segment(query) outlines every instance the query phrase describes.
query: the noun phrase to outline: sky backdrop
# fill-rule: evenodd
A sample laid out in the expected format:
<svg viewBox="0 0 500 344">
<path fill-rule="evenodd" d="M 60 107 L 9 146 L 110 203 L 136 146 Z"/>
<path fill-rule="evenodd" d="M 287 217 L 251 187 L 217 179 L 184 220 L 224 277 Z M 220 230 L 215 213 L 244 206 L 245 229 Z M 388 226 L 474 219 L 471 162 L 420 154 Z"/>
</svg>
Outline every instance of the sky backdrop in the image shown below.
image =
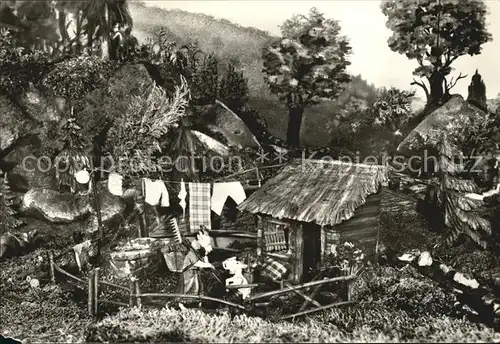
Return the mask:
<svg viewBox="0 0 500 344">
<path fill-rule="evenodd" d="M 295 14 L 307 14 L 311 7 L 316 7 L 328 17 L 340 21 L 343 33 L 349 38 L 353 51 L 350 60 L 352 64 L 349 69 L 352 74 L 361 74 L 363 78 L 377 86 L 393 86 L 404 89 L 411 89 L 412 72 L 416 66 L 416 62 L 391 51 L 386 42 L 392 32 L 385 26 L 386 19 L 380 8 L 381 0 L 330 0 L 326 1 L 302 0 L 250 0 L 244 1 L 232 0 L 222 1 L 200 0 L 168 1 L 157 0 L 144 2 L 148 5 L 170 9 L 177 9 L 205 14 L 226 19 L 243 26 L 249 26 L 264 30 L 274 35 L 280 35 L 279 25 Z M 453 65 L 455 69 L 451 75 L 468 74 L 468 78 L 460 80 L 452 91 L 466 96 L 470 78 L 477 68 L 485 81 L 488 98 L 495 98 L 500 92 L 500 0 L 485 0 L 490 13 L 487 18 L 488 30 L 493 36 L 493 41 L 485 44 L 481 55 L 460 57 Z M 419 96 L 424 98 L 424 92 L 418 87 L 413 86 Z"/>
</svg>

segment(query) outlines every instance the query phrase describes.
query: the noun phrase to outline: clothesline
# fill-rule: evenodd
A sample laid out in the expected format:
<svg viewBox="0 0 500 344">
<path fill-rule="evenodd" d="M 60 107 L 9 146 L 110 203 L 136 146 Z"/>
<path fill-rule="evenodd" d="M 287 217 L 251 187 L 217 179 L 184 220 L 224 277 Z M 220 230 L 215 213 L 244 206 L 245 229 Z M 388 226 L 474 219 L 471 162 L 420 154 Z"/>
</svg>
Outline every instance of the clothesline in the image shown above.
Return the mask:
<svg viewBox="0 0 500 344">
<path fill-rule="evenodd" d="M 237 172 L 230 175 L 218 178 L 211 182 L 207 181 L 196 181 L 202 183 L 213 183 L 222 182 L 226 179 L 250 172 L 255 170 L 257 173 L 260 171 L 258 170 L 267 169 L 281 167 L 286 164 L 277 164 L 277 165 L 258 167 L 256 167 L 249 169 Z M 136 179 L 143 179 L 160 180 L 165 183 L 172 184 L 178 184 L 187 183 L 190 181 L 177 181 L 160 178 L 137 177 Z M 252 179 L 234 180 L 230 180 L 235 182 L 237 181 L 242 182 L 261 181 L 259 173 L 259 178 Z M 119 174 L 119 173 L 99 168 L 94 168 L 94 170 L 98 170 L 102 172 L 111 173 L 115 173 Z M 127 179 L 132 179 L 132 177 L 127 177 Z"/>
</svg>

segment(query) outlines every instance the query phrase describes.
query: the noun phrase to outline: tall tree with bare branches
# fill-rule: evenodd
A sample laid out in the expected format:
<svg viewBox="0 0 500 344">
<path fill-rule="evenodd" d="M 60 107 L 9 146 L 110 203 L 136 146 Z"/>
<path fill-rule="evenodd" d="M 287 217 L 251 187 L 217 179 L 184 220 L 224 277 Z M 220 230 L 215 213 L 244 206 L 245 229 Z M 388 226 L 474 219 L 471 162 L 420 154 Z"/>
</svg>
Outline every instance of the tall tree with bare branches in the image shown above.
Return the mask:
<svg viewBox="0 0 500 344">
<path fill-rule="evenodd" d="M 457 78 L 446 78 L 451 74 L 453 62 L 463 55 L 475 55 L 480 54 L 482 45 L 491 40 L 492 36 L 487 32 L 485 18 L 488 11 L 483 0 L 465 0 L 458 2 L 454 0 L 383 0 L 381 8 L 383 13 L 387 18 L 386 26 L 394 32 L 388 41 L 389 47 L 395 52 L 406 55 L 410 59 L 417 59 L 418 65 L 413 74 L 421 80 L 414 79 L 412 84 L 420 86 L 424 91 L 427 97 L 427 105 L 432 108 L 438 106 L 448 99 L 451 88 L 455 86 L 457 81 L 466 77 L 460 74 Z"/>
</svg>

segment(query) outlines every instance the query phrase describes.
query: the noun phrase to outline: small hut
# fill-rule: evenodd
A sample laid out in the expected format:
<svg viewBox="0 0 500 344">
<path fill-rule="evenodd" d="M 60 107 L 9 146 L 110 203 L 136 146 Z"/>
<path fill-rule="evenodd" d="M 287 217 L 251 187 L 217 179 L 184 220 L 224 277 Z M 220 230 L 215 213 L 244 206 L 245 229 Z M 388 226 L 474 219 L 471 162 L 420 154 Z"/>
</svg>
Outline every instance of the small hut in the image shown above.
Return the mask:
<svg viewBox="0 0 500 344">
<path fill-rule="evenodd" d="M 299 283 L 309 278 L 309 271 L 320 265 L 323 258 L 330 253 L 331 244 L 353 240 L 359 242 L 367 256 L 373 258 L 377 250 L 381 192 L 381 185 L 387 181 L 387 170 L 384 166 L 348 163 L 339 161 L 313 160 L 297 160 L 283 168 L 239 206 L 239 210 L 249 212 L 256 215 L 258 219 L 258 228 L 262 230 L 265 241 L 264 255 L 284 259 L 292 269 L 289 279 Z"/>
</svg>

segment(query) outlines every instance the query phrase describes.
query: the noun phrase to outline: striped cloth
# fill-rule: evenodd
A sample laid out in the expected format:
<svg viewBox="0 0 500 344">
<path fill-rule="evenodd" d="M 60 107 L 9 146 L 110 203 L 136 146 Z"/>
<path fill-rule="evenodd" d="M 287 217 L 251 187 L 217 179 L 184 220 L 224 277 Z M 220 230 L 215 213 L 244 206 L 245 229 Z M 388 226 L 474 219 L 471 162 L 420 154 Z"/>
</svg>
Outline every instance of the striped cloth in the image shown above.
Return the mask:
<svg viewBox="0 0 500 344">
<path fill-rule="evenodd" d="M 196 232 L 200 230 L 203 226 L 207 229 L 211 229 L 211 221 L 210 184 L 208 183 L 189 183 L 189 214 L 190 228 L 191 232 Z"/>
<path fill-rule="evenodd" d="M 269 278 L 275 281 L 278 281 L 282 279 L 288 271 L 285 265 L 270 258 L 267 258 L 265 262 L 262 266 L 261 275 L 265 277 Z"/>
</svg>

